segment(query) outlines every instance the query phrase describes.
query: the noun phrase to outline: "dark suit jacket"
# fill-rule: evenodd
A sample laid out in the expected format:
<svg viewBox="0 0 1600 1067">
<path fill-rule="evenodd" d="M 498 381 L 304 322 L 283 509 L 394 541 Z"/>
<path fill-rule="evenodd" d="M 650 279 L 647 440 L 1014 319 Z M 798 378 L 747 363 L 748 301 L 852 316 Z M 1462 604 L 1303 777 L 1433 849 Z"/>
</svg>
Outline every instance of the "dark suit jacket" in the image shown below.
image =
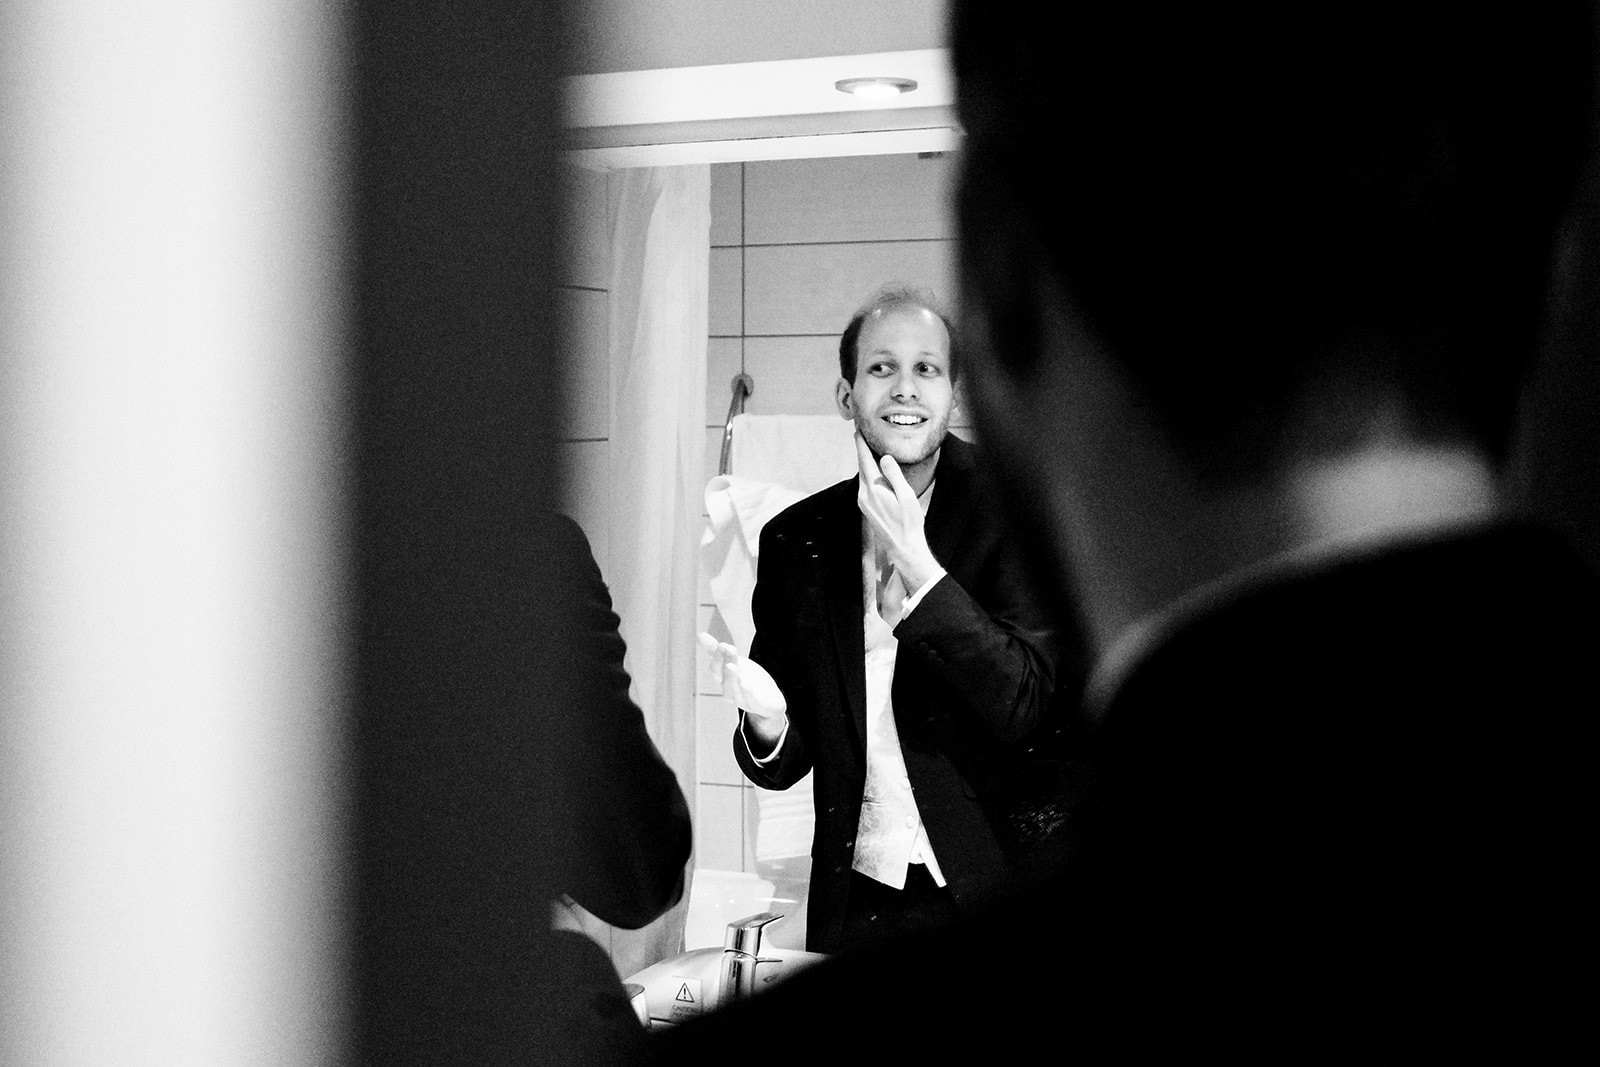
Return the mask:
<svg viewBox="0 0 1600 1067">
<path fill-rule="evenodd" d="M 630 679 L 624 665 L 626 649 L 606 585 L 581 528 L 567 517 L 550 512 L 544 543 L 551 556 L 551 579 L 561 587 L 550 591 L 565 612 L 565 655 L 550 665 L 552 687 L 570 727 L 559 767 L 567 769 L 556 794 L 557 824 L 567 836 L 567 844 L 553 860 L 560 871 L 558 886 L 591 913 L 610 924 L 628 929 L 640 928 L 668 911 L 682 896 L 693 834 L 687 804 L 677 779 L 648 734 L 642 714 L 630 695 Z"/>
<path fill-rule="evenodd" d="M 1056 682 L 1062 635 L 1041 606 L 1038 586 L 1012 542 L 1002 511 L 982 481 L 968 443 L 947 436 L 940 458 L 925 527 L 934 555 L 948 572 L 894 631 L 899 643 L 892 694 L 899 737 L 926 832 L 958 907 L 976 900 L 1004 874 L 1015 842 L 1008 821 L 1021 802 L 1019 767 L 1044 722 Z M 750 656 L 771 674 L 786 697 L 791 726 L 777 760 L 757 766 L 737 728 L 733 742 L 737 759 L 750 781 L 769 789 L 786 789 L 814 769 L 815 823 L 807 935 L 808 949 L 837 952 L 865 777 L 865 697 L 861 517 L 856 501 L 857 479 L 850 478 L 799 502 L 770 520 L 762 530 L 753 608 L 756 631 Z M 1068 671 L 1080 672 L 1075 654 Z"/>
<path fill-rule="evenodd" d="M 1051 870 L 941 935 L 825 962 L 725 1012 L 657 1037 L 658 1062 L 694 1062 L 707 1050 L 783 1034 L 771 1062 L 810 1062 L 837 1047 L 829 1028 L 806 1024 L 841 1006 L 872 1002 L 875 1014 L 919 1023 L 852 1038 L 852 1050 L 920 1058 L 1000 1033 L 1020 1046 L 1052 1041 L 1077 1056 L 1225 1052 L 1233 1059 L 1343 1051 L 1543 1057 L 1589 1037 L 1590 980 L 1582 968 L 1595 949 L 1594 800 L 1594 666 L 1600 646 L 1600 587 L 1565 545 L 1541 532 L 1513 526 L 1406 544 L 1272 575 L 1178 620 L 1088 714 L 1078 799 Z"/>
<path fill-rule="evenodd" d="M 552 630 L 538 637 L 564 654 L 544 658 L 542 708 L 563 720 L 564 728 L 548 731 L 556 747 L 548 764 L 556 773 L 550 792 L 545 862 L 552 892 L 567 894 L 600 919 L 626 929 L 643 927 L 681 900 L 693 837 L 687 803 L 676 777 L 647 732 L 641 712 L 629 695 L 630 679 L 624 666 L 625 646 L 605 582 L 579 525 L 563 515 L 548 511 L 534 537 L 545 556 Z M 546 1036 L 542 1048 L 522 1051 L 542 1063 L 579 1065 L 626 1062 L 644 1036 L 621 979 L 605 950 L 584 934 L 560 930 L 550 932 L 527 999 L 539 1016 Z"/>
</svg>

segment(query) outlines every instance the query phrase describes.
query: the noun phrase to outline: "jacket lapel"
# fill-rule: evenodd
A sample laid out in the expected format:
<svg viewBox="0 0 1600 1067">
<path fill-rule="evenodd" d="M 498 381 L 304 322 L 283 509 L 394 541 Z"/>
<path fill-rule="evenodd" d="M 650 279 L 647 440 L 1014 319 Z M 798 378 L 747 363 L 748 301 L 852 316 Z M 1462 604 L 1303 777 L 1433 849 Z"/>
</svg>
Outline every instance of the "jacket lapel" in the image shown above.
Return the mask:
<svg viewBox="0 0 1600 1067">
<path fill-rule="evenodd" d="M 954 570 L 951 561 L 958 558 L 956 553 L 972 513 L 969 503 L 971 491 L 971 452 L 965 442 L 952 436 L 946 436 L 935 474 L 935 485 L 925 521 L 924 531 L 933 554 L 947 570 Z"/>
<path fill-rule="evenodd" d="M 846 704 L 842 710 L 853 725 L 858 750 L 864 754 L 866 727 L 862 573 L 861 568 L 861 518 L 856 503 L 856 480 L 852 479 L 835 487 L 819 517 L 819 528 L 813 551 L 817 553 Z"/>
</svg>

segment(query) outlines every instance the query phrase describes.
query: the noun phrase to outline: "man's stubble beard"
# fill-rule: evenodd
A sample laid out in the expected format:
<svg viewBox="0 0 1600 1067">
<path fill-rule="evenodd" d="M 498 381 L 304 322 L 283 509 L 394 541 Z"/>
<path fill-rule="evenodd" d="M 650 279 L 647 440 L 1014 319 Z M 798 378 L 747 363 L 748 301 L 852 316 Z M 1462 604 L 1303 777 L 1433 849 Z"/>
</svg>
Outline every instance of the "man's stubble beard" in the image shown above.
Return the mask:
<svg viewBox="0 0 1600 1067">
<path fill-rule="evenodd" d="M 919 455 L 913 458 L 905 458 L 897 454 L 881 439 L 874 438 L 882 429 L 881 421 L 875 416 L 867 419 L 857 418 L 854 423 L 875 457 L 880 459 L 884 454 L 893 455 L 899 465 L 903 467 L 923 462 L 938 452 L 949 432 L 950 413 L 946 412 L 937 422 L 930 420 L 926 446 Z"/>
</svg>

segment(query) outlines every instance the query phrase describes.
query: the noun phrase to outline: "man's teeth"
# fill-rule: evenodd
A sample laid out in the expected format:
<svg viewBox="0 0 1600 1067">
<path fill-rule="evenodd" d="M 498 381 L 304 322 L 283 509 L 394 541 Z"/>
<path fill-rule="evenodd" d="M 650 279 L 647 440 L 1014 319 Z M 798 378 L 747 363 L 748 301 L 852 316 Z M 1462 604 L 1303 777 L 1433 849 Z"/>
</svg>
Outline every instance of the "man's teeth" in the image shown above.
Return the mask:
<svg viewBox="0 0 1600 1067">
<path fill-rule="evenodd" d="M 925 420 L 919 416 L 895 414 L 888 416 L 888 421 L 896 425 L 910 426 L 919 424 Z"/>
</svg>

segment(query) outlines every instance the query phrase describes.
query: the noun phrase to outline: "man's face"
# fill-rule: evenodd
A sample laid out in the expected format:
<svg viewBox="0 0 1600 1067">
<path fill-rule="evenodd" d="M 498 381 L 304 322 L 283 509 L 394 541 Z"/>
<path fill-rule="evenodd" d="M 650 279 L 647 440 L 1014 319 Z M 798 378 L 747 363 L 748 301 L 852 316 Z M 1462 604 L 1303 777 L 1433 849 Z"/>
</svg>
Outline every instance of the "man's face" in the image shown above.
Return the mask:
<svg viewBox="0 0 1600 1067">
<path fill-rule="evenodd" d="M 874 312 L 867 317 L 858 336 L 855 382 L 838 381 L 835 397 L 842 415 L 852 420 L 875 456 L 892 455 L 903 469 L 923 464 L 935 455 L 945 438 L 954 401 L 953 383 L 950 376 L 950 337 L 942 319 L 927 309 L 906 304 Z"/>
</svg>

